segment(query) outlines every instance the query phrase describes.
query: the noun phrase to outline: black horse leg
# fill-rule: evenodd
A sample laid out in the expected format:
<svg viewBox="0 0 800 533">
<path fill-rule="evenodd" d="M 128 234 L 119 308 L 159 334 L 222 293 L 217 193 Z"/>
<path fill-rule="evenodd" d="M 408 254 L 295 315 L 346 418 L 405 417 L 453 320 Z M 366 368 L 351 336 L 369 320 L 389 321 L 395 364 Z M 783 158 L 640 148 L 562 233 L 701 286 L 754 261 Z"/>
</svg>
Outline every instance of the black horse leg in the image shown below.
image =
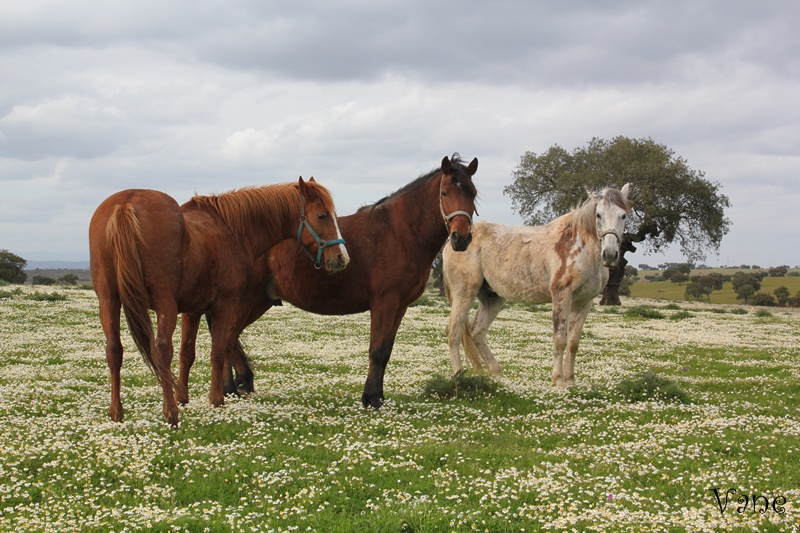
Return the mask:
<svg viewBox="0 0 800 533">
<path fill-rule="evenodd" d="M 368 374 L 362 396 L 362 402 L 364 406 L 379 409 L 385 400 L 383 385 L 385 369 L 389 361 L 398 329 L 407 308 L 392 313 L 373 308 L 371 316 L 370 361 Z"/>
<path fill-rule="evenodd" d="M 254 374 L 248 357 L 242 346 L 238 338 L 235 346 L 234 359 L 232 366 L 236 372 L 236 376 L 234 380 L 234 384 L 239 394 L 248 394 L 254 392 Z"/>
</svg>

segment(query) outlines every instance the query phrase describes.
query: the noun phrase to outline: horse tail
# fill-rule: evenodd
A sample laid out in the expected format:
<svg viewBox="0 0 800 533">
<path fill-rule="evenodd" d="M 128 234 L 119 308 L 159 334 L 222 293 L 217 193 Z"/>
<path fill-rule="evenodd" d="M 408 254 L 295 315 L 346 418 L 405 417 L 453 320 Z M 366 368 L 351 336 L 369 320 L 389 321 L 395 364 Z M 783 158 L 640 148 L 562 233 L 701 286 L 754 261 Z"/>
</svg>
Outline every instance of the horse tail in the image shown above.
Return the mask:
<svg viewBox="0 0 800 533">
<path fill-rule="evenodd" d="M 131 335 L 146 364 L 157 377 L 160 375 L 154 360 L 154 347 L 155 343 L 153 327 L 149 312 L 149 297 L 145 286 L 139 248 L 143 240 L 140 225 L 133 206 L 128 203 L 114 208 L 106 229 L 115 268 L 119 294 Z"/>
<path fill-rule="evenodd" d="M 462 343 L 466 355 L 475 369 L 481 369 L 483 366 L 483 359 L 480 352 L 477 347 L 471 333 L 471 321 L 468 320 L 464 325 L 462 336 Z"/>
</svg>

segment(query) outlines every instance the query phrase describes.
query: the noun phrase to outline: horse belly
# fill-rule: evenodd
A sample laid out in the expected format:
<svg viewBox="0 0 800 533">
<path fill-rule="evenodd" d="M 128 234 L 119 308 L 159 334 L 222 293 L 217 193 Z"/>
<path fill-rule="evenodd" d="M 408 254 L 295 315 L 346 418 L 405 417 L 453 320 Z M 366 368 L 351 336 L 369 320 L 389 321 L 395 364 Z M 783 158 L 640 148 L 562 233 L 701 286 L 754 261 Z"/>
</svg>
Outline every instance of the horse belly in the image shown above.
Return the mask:
<svg viewBox="0 0 800 533">
<path fill-rule="evenodd" d="M 506 278 L 493 283 L 487 279 L 487 280 L 493 291 L 507 300 L 515 302 L 530 304 L 541 304 L 550 302 L 552 300 L 548 281 L 532 276 L 521 278 Z"/>
<path fill-rule="evenodd" d="M 530 258 L 520 261 L 518 259 L 502 261 L 498 257 L 488 258 L 484 257 L 483 266 L 484 276 L 491 289 L 502 297 L 510 301 L 531 304 L 538 304 L 551 302 L 550 285 L 550 276 L 548 266 Z"/>
</svg>

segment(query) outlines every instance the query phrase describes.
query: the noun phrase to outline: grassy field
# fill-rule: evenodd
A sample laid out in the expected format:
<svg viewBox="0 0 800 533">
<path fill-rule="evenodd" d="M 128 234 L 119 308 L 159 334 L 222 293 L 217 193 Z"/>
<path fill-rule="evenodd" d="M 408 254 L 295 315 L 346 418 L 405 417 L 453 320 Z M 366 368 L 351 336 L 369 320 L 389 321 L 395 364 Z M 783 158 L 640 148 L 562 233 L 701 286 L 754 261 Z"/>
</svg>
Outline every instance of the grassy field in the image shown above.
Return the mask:
<svg viewBox="0 0 800 533">
<path fill-rule="evenodd" d="M 448 307 L 436 297 L 410 309 L 402 325 L 386 375 L 387 404 L 378 412 L 361 408 L 360 395 L 367 368 L 368 316 L 320 317 L 287 306 L 273 309 L 243 335 L 256 369 L 256 393 L 217 409 L 207 406 L 209 334 L 202 329 L 190 387 L 191 403 L 181 410 L 181 428 L 170 429 L 161 415 L 161 391 L 137 354 L 129 351 L 122 369 L 125 423 L 111 424 L 107 415 L 110 389 L 95 296 L 91 291 L 56 289 L 65 299 L 54 301 L 28 287 L 17 293 L 2 286 L 0 322 L 0 531 L 146 531 L 151 532 L 316 531 L 320 532 L 571 531 L 799 531 L 800 520 L 800 313 L 753 313 L 737 307 L 626 299 L 622 308 L 595 309 L 588 318 L 576 368 L 577 386 L 568 392 L 550 387 L 551 341 L 549 306 L 507 308 L 496 321 L 489 339 L 504 370 L 496 393 L 471 400 L 441 400 L 420 394 L 429 377 L 451 372 L 444 335 Z M 672 381 L 690 397 L 690 403 L 669 402 L 664 396 L 635 402 L 617 387 L 647 371 Z"/>
<path fill-rule="evenodd" d="M 655 282 L 643 281 L 644 275 L 656 274 L 656 271 L 640 271 L 639 276 L 640 280 L 633 284 L 631 288 L 631 295 L 635 298 L 646 298 L 672 300 L 685 300 L 684 295 L 687 283 L 678 284 L 667 281 L 661 281 Z M 781 286 L 787 287 L 792 296 L 800 292 L 800 276 L 788 276 L 784 277 L 764 277 L 760 291 L 771 295 L 775 289 Z M 709 302 L 719 304 L 735 304 L 739 302 L 730 282 L 724 284 L 722 290 L 712 292 Z M 692 272 L 692 275 L 701 275 L 713 272 L 719 272 L 730 275 L 740 269 L 713 269 Z"/>
</svg>

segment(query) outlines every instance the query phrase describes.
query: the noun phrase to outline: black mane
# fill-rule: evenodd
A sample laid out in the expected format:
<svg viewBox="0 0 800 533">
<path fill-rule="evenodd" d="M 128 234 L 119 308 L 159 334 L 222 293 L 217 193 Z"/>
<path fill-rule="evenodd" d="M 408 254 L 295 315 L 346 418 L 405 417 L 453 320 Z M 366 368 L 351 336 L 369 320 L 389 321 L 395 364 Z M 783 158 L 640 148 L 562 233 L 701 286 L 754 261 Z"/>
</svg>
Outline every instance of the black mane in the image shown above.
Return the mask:
<svg viewBox="0 0 800 533">
<path fill-rule="evenodd" d="M 361 211 L 375 208 L 389 199 L 414 191 L 432 178 L 438 176 L 442 173 L 441 167 L 434 169 L 423 175 L 394 192 L 372 204 L 365 205 L 357 210 Z M 477 195 L 477 191 L 472 181 L 470 174 L 467 173 L 467 167 L 458 153 L 454 153 L 450 159 L 455 171 L 453 175 L 461 187 L 474 200 Z"/>
</svg>

